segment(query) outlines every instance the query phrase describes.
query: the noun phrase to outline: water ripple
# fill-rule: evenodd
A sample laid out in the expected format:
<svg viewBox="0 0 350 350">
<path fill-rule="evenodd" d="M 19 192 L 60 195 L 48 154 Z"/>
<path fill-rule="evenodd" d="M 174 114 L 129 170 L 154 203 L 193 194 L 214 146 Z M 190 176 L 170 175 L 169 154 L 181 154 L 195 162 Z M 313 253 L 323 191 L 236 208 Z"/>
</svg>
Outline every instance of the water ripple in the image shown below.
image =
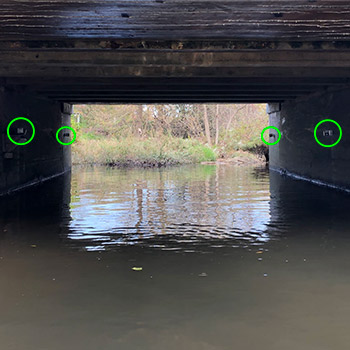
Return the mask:
<svg viewBox="0 0 350 350">
<path fill-rule="evenodd" d="M 279 223 L 274 224 L 271 219 L 269 202 L 270 198 L 268 176 L 256 177 L 252 168 L 244 168 L 240 169 L 197 166 L 172 169 L 164 169 L 157 171 L 136 169 L 128 171 L 127 177 L 124 172 L 117 169 L 106 171 L 99 169 L 85 170 L 84 181 L 81 181 L 81 173 L 76 174 L 77 180 L 72 182 L 78 186 L 72 192 L 76 194 L 71 205 L 71 218 L 67 222 L 65 235 L 69 244 L 88 251 L 109 250 L 125 246 L 144 246 L 155 249 L 180 251 L 187 252 L 226 247 L 243 247 L 263 245 L 281 232 L 281 227 Z"/>
</svg>

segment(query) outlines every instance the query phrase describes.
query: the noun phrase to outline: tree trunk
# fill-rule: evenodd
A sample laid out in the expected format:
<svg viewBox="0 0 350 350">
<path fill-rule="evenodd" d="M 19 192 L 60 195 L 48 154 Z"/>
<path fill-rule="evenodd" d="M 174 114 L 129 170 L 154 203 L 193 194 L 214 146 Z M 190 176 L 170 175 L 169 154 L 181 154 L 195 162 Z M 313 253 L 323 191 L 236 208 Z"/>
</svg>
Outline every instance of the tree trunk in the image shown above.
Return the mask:
<svg viewBox="0 0 350 350">
<path fill-rule="evenodd" d="M 219 135 L 219 105 L 217 103 L 216 107 L 215 120 L 216 129 L 215 140 L 215 145 L 218 145 Z"/>
<path fill-rule="evenodd" d="M 242 109 L 246 108 L 245 106 L 247 105 L 245 105 L 239 108 L 233 113 L 232 113 L 226 126 L 226 135 L 229 130 L 233 119 Z"/>
<path fill-rule="evenodd" d="M 141 137 L 143 133 L 142 127 L 143 121 L 143 105 L 137 105 L 136 107 L 136 111 L 134 121 L 134 132 L 135 134 L 140 136 Z"/>
<path fill-rule="evenodd" d="M 211 146 L 212 146 L 210 132 L 209 122 L 208 117 L 207 109 L 207 105 L 203 105 L 204 113 L 204 119 L 205 133 L 207 140 L 208 145 Z"/>
</svg>

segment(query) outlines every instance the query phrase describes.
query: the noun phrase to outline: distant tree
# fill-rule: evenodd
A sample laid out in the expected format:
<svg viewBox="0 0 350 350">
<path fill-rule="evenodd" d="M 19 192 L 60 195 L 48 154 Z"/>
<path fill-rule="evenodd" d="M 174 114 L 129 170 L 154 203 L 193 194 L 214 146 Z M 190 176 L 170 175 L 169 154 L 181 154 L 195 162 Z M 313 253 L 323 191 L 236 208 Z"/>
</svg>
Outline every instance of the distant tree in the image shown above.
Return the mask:
<svg viewBox="0 0 350 350">
<path fill-rule="evenodd" d="M 219 106 L 217 103 L 216 107 L 215 118 L 215 144 L 217 147 L 219 140 Z"/>
<path fill-rule="evenodd" d="M 210 146 L 212 145 L 211 140 L 210 129 L 208 117 L 208 109 L 206 104 L 204 104 L 203 107 L 203 114 L 205 130 L 205 133 L 208 145 Z"/>
</svg>

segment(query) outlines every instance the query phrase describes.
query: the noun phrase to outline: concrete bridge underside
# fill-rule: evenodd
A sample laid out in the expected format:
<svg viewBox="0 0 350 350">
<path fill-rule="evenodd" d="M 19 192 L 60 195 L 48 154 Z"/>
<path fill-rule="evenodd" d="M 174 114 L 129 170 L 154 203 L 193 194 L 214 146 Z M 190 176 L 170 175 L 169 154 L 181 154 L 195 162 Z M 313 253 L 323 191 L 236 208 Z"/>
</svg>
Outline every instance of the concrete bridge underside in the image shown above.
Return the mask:
<svg viewBox="0 0 350 350">
<path fill-rule="evenodd" d="M 271 167 L 308 179 L 315 179 L 324 183 L 350 188 L 350 180 L 346 174 L 350 155 L 350 124 L 348 114 L 350 103 L 350 2 L 334 0 L 282 0 L 278 1 L 258 0 L 202 1 L 168 0 L 3 0 L 0 5 L 0 131 L 1 135 L 0 188 L 1 193 L 43 180 L 69 170 L 70 164 L 69 146 L 62 146 L 55 139 L 56 130 L 63 125 L 69 125 L 70 105 L 76 103 L 135 103 L 268 102 L 271 125 L 278 126 L 283 134 L 279 144 L 271 147 Z M 35 139 L 27 146 L 16 146 L 9 142 L 6 132 L 8 123 L 15 117 L 25 117 L 32 120 L 36 129 Z M 324 148 L 316 143 L 313 136 L 314 127 L 321 119 L 335 119 L 343 128 L 342 142 L 332 148 Z M 326 124 L 319 129 L 319 140 L 330 143 L 339 136 L 333 126 Z M 29 127 L 24 123 L 10 130 L 17 139 L 30 137 L 30 129 L 24 137 L 16 131 Z"/>
</svg>

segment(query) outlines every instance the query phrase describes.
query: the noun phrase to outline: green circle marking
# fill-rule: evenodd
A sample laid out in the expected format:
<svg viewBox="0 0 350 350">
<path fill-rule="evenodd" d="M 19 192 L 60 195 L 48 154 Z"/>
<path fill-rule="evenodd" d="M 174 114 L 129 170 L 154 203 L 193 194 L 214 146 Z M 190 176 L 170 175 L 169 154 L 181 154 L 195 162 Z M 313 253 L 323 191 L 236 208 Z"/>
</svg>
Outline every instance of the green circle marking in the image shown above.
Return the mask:
<svg viewBox="0 0 350 350">
<path fill-rule="evenodd" d="M 27 118 L 21 117 L 19 117 L 14 119 L 8 124 L 7 131 L 7 135 L 10 141 L 15 144 L 21 146 L 28 144 L 32 141 L 35 135 L 35 128 L 33 123 Z M 25 142 L 21 143 L 14 141 L 10 135 L 10 128 L 13 123 L 18 120 L 24 120 L 28 122 L 31 126 L 33 131 L 31 138 Z"/>
<path fill-rule="evenodd" d="M 317 143 L 323 147 L 333 147 L 339 143 L 342 137 L 342 130 L 339 124 L 335 121 L 331 119 L 325 119 L 321 121 L 316 125 L 316 126 L 314 130 L 314 137 Z M 317 135 L 317 130 L 319 126 L 326 122 L 330 122 L 335 124 L 338 128 L 340 133 L 339 136 L 338 140 L 332 144 L 328 145 L 322 143 L 318 140 Z"/>
<path fill-rule="evenodd" d="M 62 126 L 64 127 L 59 128 L 57 132 L 56 133 L 56 138 L 58 142 L 62 145 L 69 145 L 73 143 L 76 139 L 76 134 L 75 130 L 71 127 L 67 126 Z M 60 140 L 58 136 L 60 131 L 64 129 L 68 129 L 72 131 L 73 135 L 73 139 L 69 142 L 65 143 Z"/>
<path fill-rule="evenodd" d="M 265 144 L 269 145 L 273 145 L 277 144 L 280 140 L 281 138 L 281 134 L 280 130 L 276 127 L 272 126 L 267 126 L 269 127 L 266 127 L 262 130 L 261 135 L 261 139 Z M 278 139 L 274 142 L 272 143 L 268 142 L 265 140 L 263 135 L 266 130 L 269 130 L 267 129 L 272 129 L 277 131 L 278 135 Z"/>
</svg>

